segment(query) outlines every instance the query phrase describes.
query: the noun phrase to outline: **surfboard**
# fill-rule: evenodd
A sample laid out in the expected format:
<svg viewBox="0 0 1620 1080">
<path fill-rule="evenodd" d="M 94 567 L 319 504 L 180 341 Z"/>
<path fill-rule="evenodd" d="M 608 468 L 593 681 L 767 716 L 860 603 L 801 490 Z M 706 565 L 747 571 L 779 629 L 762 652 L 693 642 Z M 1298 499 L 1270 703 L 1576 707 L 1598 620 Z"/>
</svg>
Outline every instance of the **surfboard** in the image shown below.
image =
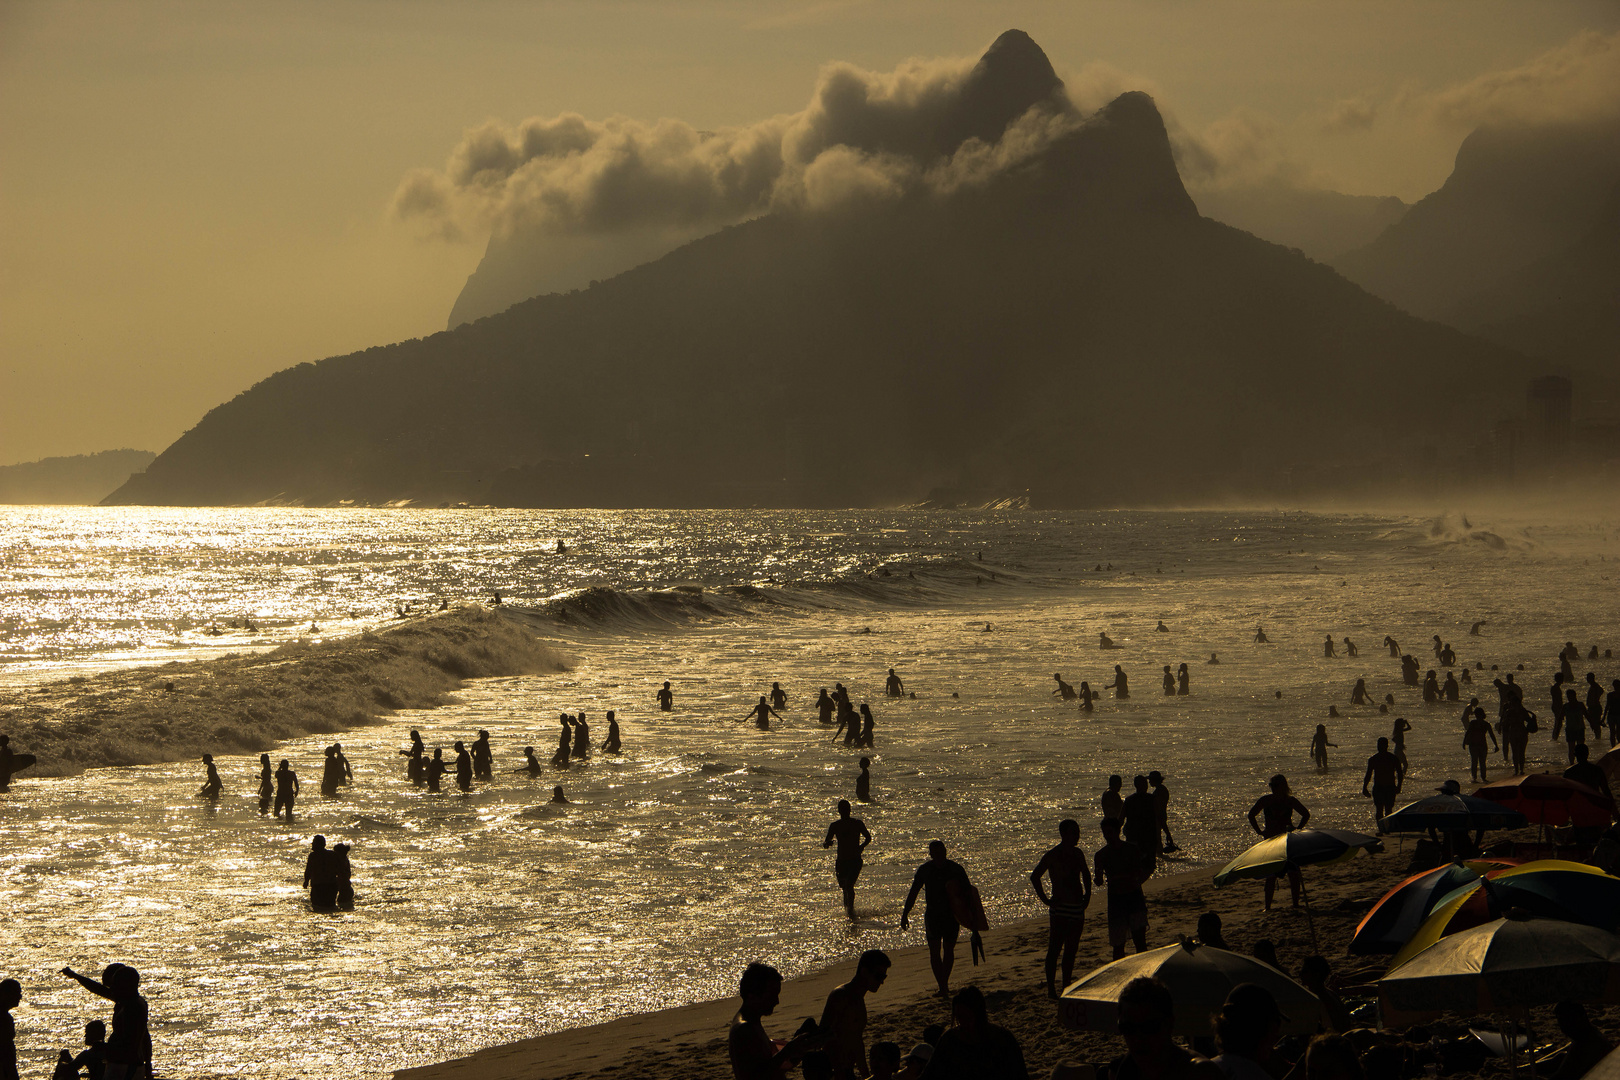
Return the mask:
<svg viewBox="0 0 1620 1080">
<path fill-rule="evenodd" d="M 947 886 L 947 892 L 950 900 L 952 911 L 959 924 L 971 931 L 984 931 L 990 929 L 978 889 L 971 884 L 952 881 Z"/>
<path fill-rule="evenodd" d="M 11 776 L 34 765 L 37 761 L 36 755 L 23 753 L 12 755 L 8 773 L 0 774 L 0 785 L 8 783 Z"/>
</svg>

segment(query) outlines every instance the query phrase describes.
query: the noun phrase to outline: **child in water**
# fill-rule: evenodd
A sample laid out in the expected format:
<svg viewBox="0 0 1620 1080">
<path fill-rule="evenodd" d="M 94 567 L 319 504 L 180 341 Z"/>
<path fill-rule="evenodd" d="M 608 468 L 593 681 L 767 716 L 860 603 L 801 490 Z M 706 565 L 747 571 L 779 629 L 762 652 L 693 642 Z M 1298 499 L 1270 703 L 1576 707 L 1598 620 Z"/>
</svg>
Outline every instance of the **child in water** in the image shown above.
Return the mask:
<svg viewBox="0 0 1620 1080">
<path fill-rule="evenodd" d="M 1311 755 L 1319 771 L 1328 771 L 1328 759 L 1327 750 L 1330 746 L 1337 749 L 1337 745 L 1328 741 L 1328 734 L 1324 724 L 1317 724 L 1311 743 Z"/>
</svg>

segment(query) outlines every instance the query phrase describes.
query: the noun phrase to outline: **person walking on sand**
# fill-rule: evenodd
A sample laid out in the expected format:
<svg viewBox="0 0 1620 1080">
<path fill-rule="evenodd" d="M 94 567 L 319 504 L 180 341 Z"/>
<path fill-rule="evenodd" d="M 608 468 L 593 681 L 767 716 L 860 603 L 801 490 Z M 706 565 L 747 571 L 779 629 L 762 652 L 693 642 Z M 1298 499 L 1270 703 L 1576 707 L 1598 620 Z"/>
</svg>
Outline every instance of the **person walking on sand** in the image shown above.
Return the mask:
<svg viewBox="0 0 1620 1080">
<path fill-rule="evenodd" d="M 1328 733 L 1324 724 L 1318 724 L 1311 743 L 1311 756 L 1318 770 L 1324 772 L 1328 771 L 1328 759 L 1327 750 L 1330 746 L 1337 749 L 1337 745 L 1328 741 Z"/>
<path fill-rule="evenodd" d="M 472 743 L 471 754 L 475 778 L 484 781 L 492 780 L 493 755 L 490 744 L 490 736 L 487 730 L 479 729 L 477 739 Z"/>
<path fill-rule="evenodd" d="M 261 770 L 259 776 L 258 794 L 259 798 L 258 810 L 261 815 L 268 813 L 274 796 L 275 784 L 275 778 L 268 753 L 260 755 Z"/>
<path fill-rule="evenodd" d="M 820 1039 L 819 1031 L 805 1032 L 782 1044 L 774 1043 L 763 1028 L 763 1017 L 771 1015 L 779 1002 L 783 978 L 775 968 L 756 962 L 748 964 L 739 981 L 740 1008 L 730 1023 L 727 1034 L 728 1056 L 734 1080 L 778 1080 L 797 1067 L 801 1059 Z"/>
<path fill-rule="evenodd" d="M 1384 816 L 1393 811 L 1395 800 L 1404 783 L 1405 769 L 1399 758 L 1389 751 L 1389 739 L 1380 737 L 1377 741 L 1375 754 L 1369 757 L 1363 782 L 1362 796 L 1372 798 L 1375 806 L 1375 822 L 1381 822 Z M 1370 781 L 1373 790 L 1367 790 Z"/>
<path fill-rule="evenodd" d="M 746 720 L 753 719 L 760 730 L 768 730 L 770 726 L 770 717 L 774 715 L 781 719 L 780 715 L 770 706 L 765 696 L 761 694 L 757 704 L 741 719 Z M 845 740 L 847 745 L 850 740 Z"/>
<path fill-rule="evenodd" d="M 1061 842 L 1045 853 L 1030 874 L 1032 886 L 1039 900 L 1049 910 L 1049 937 L 1044 967 L 1048 998 L 1057 999 L 1060 989 L 1055 982 L 1061 953 L 1063 988 L 1072 983 L 1074 963 L 1084 926 L 1084 916 L 1092 895 L 1092 881 L 1085 852 L 1079 847 L 1080 827 L 1074 819 L 1065 819 L 1057 826 Z M 1049 896 L 1041 880 L 1044 875 L 1051 877 L 1051 892 Z"/>
<path fill-rule="evenodd" d="M 1114 689 L 1116 700 L 1124 700 L 1129 698 L 1128 680 L 1126 674 L 1120 665 L 1114 665 L 1114 682 L 1106 685 L 1103 689 Z"/>
<path fill-rule="evenodd" d="M 201 757 L 206 769 L 206 777 L 205 782 L 199 790 L 199 796 L 210 801 L 217 800 L 222 790 L 222 782 L 211 754 L 206 753 Z"/>
<path fill-rule="evenodd" d="M 842 893 L 845 912 L 853 923 L 856 919 L 854 900 L 855 887 L 863 866 L 863 853 L 872 838 L 863 821 L 851 816 L 851 804 L 846 800 L 840 800 L 837 806 L 838 817 L 828 825 L 823 845 L 824 849 L 837 845 L 835 857 L 835 878 Z"/>
<path fill-rule="evenodd" d="M 670 682 L 666 680 L 656 695 L 657 702 L 661 711 L 670 712 L 673 708 L 673 695 Z"/>
<path fill-rule="evenodd" d="M 1248 820 L 1252 830 L 1264 839 L 1283 835 L 1297 828 L 1304 828 L 1310 819 L 1310 812 L 1291 792 L 1284 774 L 1277 774 L 1269 779 L 1269 793 L 1258 798 L 1248 813 Z M 1292 906 L 1297 909 L 1300 905 L 1302 882 L 1298 869 L 1290 866 L 1287 871 L 1292 898 Z M 1264 910 L 1269 911 L 1272 905 L 1276 884 L 1276 875 L 1264 879 Z M 1293 823 L 1293 814 L 1298 814 L 1300 819 L 1296 827 Z"/>
<path fill-rule="evenodd" d="M 900 924 L 903 931 L 909 929 L 909 915 L 920 892 L 924 894 L 924 930 L 930 957 L 930 964 L 941 997 L 949 998 L 949 980 L 954 964 L 954 950 L 959 939 L 961 927 L 952 905 L 950 891 L 952 885 L 964 890 L 970 886 L 968 875 L 960 864 L 948 858 L 946 846 L 940 839 L 929 843 L 929 860 L 919 866 L 904 904 Z"/>
<path fill-rule="evenodd" d="M 286 812 L 286 820 L 289 824 L 293 818 L 294 803 L 299 792 L 299 782 L 296 773 L 291 770 L 289 760 L 282 758 L 275 774 L 276 790 L 273 816 L 280 820 L 283 808 Z"/>
<path fill-rule="evenodd" d="M 891 667 L 886 678 L 886 695 L 892 698 L 898 698 L 904 696 L 904 686 L 902 681 L 896 673 L 895 669 Z"/>
<path fill-rule="evenodd" d="M 831 1061 L 833 1080 L 865 1080 L 869 1075 L 864 1035 L 867 1024 L 866 995 L 881 989 L 892 962 L 884 952 L 873 948 L 862 953 L 858 960 L 854 977 L 833 989 L 827 998 L 817 1031 L 823 1036 L 823 1047 Z"/>
<path fill-rule="evenodd" d="M 1147 779 L 1151 789 L 1156 821 L 1156 842 L 1158 833 L 1163 833 L 1163 843 L 1158 849 L 1165 853 L 1171 853 L 1179 850 L 1168 828 L 1168 806 L 1170 795 L 1168 787 L 1164 784 L 1162 774 L 1156 770 L 1149 772 Z"/>
<path fill-rule="evenodd" d="M 1146 951 L 1147 910 L 1142 885 L 1150 873 L 1145 854 L 1140 848 L 1120 838 L 1119 820 L 1104 818 L 1100 827 L 1105 842 L 1093 857 L 1096 884 L 1105 888 L 1109 942 L 1115 960 L 1124 958 L 1127 938 L 1133 942 L 1137 953 Z"/>
<path fill-rule="evenodd" d="M 458 740 L 452 745 L 457 755 L 455 765 L 456 782 L 458 789 L 464 792 L 470 792 L 472 784 L 473 770 L 471 757 L 462 741 Z"/>
<path fill-rule="evenodd" d="M 1475 706 L 1473 717 L 1463 737 L 1463 745 L 1469 750 L 1470 758 L 1471 778 L 1483 782 L 1488 782 L 1488 760 L 1485 740 L 1489 739 L 1492 749 L 1500 749 L 1496 735 L 1486 718 L 1485 709 Z"/>
</svg>

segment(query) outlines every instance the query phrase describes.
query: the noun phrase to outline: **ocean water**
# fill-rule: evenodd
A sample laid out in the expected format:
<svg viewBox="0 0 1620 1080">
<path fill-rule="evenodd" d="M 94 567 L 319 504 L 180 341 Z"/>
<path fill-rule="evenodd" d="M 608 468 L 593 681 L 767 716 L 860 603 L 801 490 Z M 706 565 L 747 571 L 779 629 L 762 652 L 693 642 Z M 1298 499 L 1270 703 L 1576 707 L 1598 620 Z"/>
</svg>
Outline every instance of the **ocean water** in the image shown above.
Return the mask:
<svg viewBox="0 0 1620 1080">
<path fill-rule="evenodd" d="M 1172 791 L 1173 870 L 1218 865 L 1249 842 L 1244 814 L 1272 772 L 1285 771 L 1318 824 L 1371 830 L 1360 765 L 1392 718 L 1348 703 L 1357 676 L 1411 721 L 1409 794 L 1467 774 L 1457 705 L 1425 707 L 1380 643 L 1387 633 L 1430 668 L 1430 635 L 1452 642 L 1463 665 L 1524 666 L 1532 707 L 1539 707 L 1563 641 L 1620 649 L 1613 574 L 1620 547 L 1615 524 L 1287 513 L 905 513 L 196 510 L 0 509 L 0 711 L 41 682 L 125 665 L 196 659 L 389 624 L 399 605 L 481 600 L 497 590 L 575 659 L 569 672 L 471 683 L 453 705 L 340 735 L 357 780 L 336 799 L 318 795 L 322 737 L 281 745 L 308 786 L 291 827 L 256 813 L 256 758 L 217 755 L 227 789 L 214 807 L 197 798 L 198 763 L 98 769 L 64 779 L 20 778 L 0 800 L 0 903 L 9 914 L 0 968 L 26 987 L 17 1019 L 26 1075 L 41 1076 L 102 1004 L 54 972 L 123 960 L 141 969 L 165 1076 L 371 1077 L 566 1026 L 728 994 L 745 962 L 764 958 L 792 975 L 874 948 L 921 942 L 897 927 L 906 888 L 930 838 L 944 839 L 984 893 L 992 925 L 1038 912 L 1026 878 L 1063 816 L 1079 817 L 1089 850 L 1105 776 L 1162 770 Z M 856 760 L 814 717 L 814 691 L 840 680 L 877 712 L 872 804 L 856 808 L 874 834 L 849 927 L 821 840 L 838 798 L 853 797 Z M 415 726 L 431 747 L 490 730 L 497 776 L 470 794 L 429 795 L 406 782 L 400 751 Z M 560 712 L 584 709 L 599 745 L 608 708 L 618 711 L 626 752 L 532 780 L 515 773 L 525 744 L 549 758 Z M 310 914 L 298 884 L 314 832 L 352 843 L 358 908 L 342 915 Z M 1087 715 L 1052 698 L 1053 671 L 1100 688 L 1120 663 L 1134 694 Z M 792 695 L 783 720 L 764 733 L 741 717 L 774 680 Z M 1306 748 L 1319 721 L 1338 745 L 1328 774 L 1313 772 Z M 1192 694 L 1163 697 L 1161 666 L 1189 663 Z M 1360 658 L 1323 659 L 1324 635 L 1355 640 Z M 881 698 L 887 668 L 895 667 L 916 699 Z M 1535 735 L 1530 756 L 1561 765 L 1562 750 Z M 677 710 L 658 713 L 652 695 L 672 680 Z M 1620 664 L 1578 664 L 1609 684 Z M 573 802 L 546 804 L 555 782 Z M 1487 670 L 1473 687 L 1493 703 Z M 1099 651 L 1102 631 L 1124 648 Z"/>
</svg>

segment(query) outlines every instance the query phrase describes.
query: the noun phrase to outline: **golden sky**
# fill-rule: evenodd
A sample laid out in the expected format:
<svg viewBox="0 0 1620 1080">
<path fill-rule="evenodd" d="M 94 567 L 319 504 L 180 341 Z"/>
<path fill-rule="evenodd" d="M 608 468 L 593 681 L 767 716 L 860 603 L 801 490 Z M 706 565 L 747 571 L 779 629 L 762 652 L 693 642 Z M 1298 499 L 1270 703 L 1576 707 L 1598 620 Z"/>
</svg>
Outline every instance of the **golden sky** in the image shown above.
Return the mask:
<svg viewBox="0 0 1620 1080">
<path fill-rule="evenodd" d="M 343 2 L 0 2 L 0 464 L 121 447 L 161 450 L 209 410 L 272 372 L 297 363 L 439 331 L 484 245 L 476 229 L 450 241 L 390 212 L 398 188 L 411 170 L 439 170 L 470 127 L 575 112 L 593 120 L 677 118 L 703 130 L 745 125 L 804 108 L 823 64 L 836 60 L 886 72 L 910 57 L 973 56 L 1011 26 L 1031 33 L 1079 98 L 1124 87 L 1151 91 L 1175 128 L 1208 149 L 1222 170 L 1208 184 L 1280 175 L 1291 182 L 1414 200 L 1439 186 L 1466 131 L 1503 110 L 1576 109 L 1620 96 L 1620 5 L 1608 0 L 1311 3 L 1250 0 L 818 2 Z"/>
</svg>

